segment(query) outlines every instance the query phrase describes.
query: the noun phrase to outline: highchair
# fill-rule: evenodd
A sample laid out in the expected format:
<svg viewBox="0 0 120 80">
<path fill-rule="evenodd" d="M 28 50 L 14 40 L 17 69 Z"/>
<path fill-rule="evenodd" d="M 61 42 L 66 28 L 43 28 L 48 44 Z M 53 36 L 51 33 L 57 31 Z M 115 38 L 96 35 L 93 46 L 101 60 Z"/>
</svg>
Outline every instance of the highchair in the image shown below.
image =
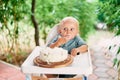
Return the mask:
<svg viewBox="0 0 120 80">
<path fill-rule="evenodd" d="M 89 51 L 83 54 L 78 55 L 75 57 L 73 62 L 72 65 L 69 66 L 64 68 L 45 68 L 39 67 L 34 65 L 33 60 L 35 57 L 39 55 L 39 52 L 40 46 L 37 46 L 28 57 L 22 65 L 22 72 L 26 74 L 26 80 L 87 80 L 87 76 L 89 76 L 89 74 L 92 74 L 92 69 L 93 71 L 92 66 L 91 58 L 90 54 L 89 49 L 87 50 Z M 48 34 L 47 38 L 46 39 L 46 44 L 44 45 L 48 45 L 53 38 L 58 34 L 57 31 L 58 25 L 55 25 L 50 31 Z M 51 79 L 45 78 L 47 77 L 43 74 L 76 74 L 76 76 L 72 78 L 58 78 L 60 77 L 54 78 L 49 78 Z"/>
</svg>

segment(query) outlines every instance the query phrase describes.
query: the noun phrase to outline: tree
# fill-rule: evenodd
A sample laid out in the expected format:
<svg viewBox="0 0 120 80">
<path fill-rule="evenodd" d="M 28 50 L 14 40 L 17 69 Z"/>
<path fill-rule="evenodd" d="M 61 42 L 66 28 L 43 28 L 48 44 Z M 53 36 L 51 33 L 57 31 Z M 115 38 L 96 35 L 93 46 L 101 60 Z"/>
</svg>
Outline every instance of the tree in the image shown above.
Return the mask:
<svg viewBox="0 0 120 80">
<path fill-rule="evenodd" d="M 1 29 L 0 27 L 0 32 L 2 32 L 6 34 L 5 36 L 6 38 L 7 46 L 5 47 L 6 51 L 5 49 L 7 55 L 11 58 L 12 58 L 14 63 L 17 64 L 18 64 L 17 60 L 18 56 L 17 53 L 18 55 L 19 46 L 20 46 L 18 41 L 19 37 L 19 32 L 20 26 L 18 26 L 19 21 L 24 19 L 24 16 L 27 12 L 27 7 L 23 7 L 26 6 L 26 2 L 23 0 L 0 0 L 0 22 L 2 25 Z"/>
<path fill-rule="evenodd" d="M 32 14 L 31 12 L 31 18 L 34 25 L 35 31 L 35 37 L 34 35 L 35 39 L 36 46 L 39 46 L 39 31 L 38 24 L 35 18 L 35 6 L 36 0 L 32 0 L 32 4 L 30 5 L 32 5 L 31 10 Z"/>
</svg>

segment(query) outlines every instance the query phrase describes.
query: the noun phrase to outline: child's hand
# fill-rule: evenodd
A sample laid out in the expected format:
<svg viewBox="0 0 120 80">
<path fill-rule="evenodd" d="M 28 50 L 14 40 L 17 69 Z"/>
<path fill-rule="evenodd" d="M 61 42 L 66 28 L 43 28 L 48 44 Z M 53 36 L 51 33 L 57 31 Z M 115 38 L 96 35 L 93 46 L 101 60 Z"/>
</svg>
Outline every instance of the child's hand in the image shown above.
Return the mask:
<svg viewBox="0 0 120 80">
<path fill-rule="evenodd" d="M 78 49 L 77 48 L 73 48 L 71 51 L 71 55 L 74 56 L 76 56 L 78 52 Z"/>
<path fill-rule="evenodd" d="M 63 37 L 59 37 L 56 42 L 50 45 L 50 48 L 58 47 L 66 43 L 68 41 Z"/>
<path fill-rule="evenodd" d="M 56 41 L 59 46 L 66 43 L 66 39 L 64 37 L 60 37 L 60 39 L 59 37 L 57 41 Z"/>
</svg>

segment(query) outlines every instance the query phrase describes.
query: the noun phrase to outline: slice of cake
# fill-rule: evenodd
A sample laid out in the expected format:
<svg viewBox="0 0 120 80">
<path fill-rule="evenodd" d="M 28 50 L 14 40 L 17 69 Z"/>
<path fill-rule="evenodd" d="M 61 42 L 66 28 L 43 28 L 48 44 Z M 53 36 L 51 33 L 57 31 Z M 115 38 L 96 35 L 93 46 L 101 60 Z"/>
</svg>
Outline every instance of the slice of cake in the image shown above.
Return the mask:
<svg viewBox="0 0 120 80">
<path fill-rule="evenodd" d="M 48 62 L 60 62 L 66 60 L 68 56 L 68 51 L 64 49 L 56 47 L 54 48 L 44 47 L 46 48 L 42 48 L 40 51 L 40 53 L 39 57 L 42 61 L 50 63 Z"/>
</svg>

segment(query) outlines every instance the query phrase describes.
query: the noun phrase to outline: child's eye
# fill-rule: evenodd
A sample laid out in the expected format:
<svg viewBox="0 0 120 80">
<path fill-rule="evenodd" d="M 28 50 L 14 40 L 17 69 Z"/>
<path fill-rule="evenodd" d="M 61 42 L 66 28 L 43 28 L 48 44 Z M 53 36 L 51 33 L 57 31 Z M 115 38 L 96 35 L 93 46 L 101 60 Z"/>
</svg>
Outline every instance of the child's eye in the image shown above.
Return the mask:
<svg viewBox="0 0 120 80">
<path fill-rule="evenodd" d="M 65 32 L 67 29 L 68 28 L 64 28 Z"/>
<path fill-rule="evenodd" d="M 72 31 L 75 29 L 73 28 L 69 29 Z"/>
</svg>

